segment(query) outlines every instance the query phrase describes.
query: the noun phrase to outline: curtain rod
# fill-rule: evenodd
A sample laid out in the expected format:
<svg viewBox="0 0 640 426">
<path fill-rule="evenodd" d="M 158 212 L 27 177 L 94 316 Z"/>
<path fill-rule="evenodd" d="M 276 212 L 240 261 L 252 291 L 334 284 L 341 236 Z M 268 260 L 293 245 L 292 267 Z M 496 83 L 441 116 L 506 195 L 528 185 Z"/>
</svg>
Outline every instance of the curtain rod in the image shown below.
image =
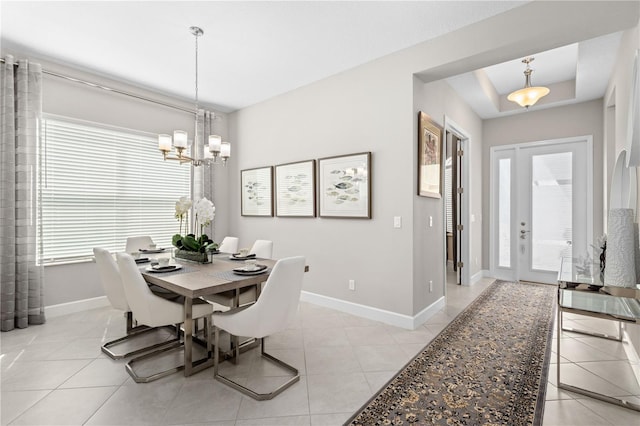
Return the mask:
<svg viewBox="0 0 640 426">
<path fill-rule="evenodd" d="M 96 88 L 102 89 L 111 92 L 127 96 L 148 102 L 160 105 L 192 114 L 195 114 L 194 110 L 167 103 L 142 96 L 129 92 L 105 86 L 95 83 L 73 77 L 42 69 L 42 72 L 49 75 Z M 5 58 L 0 58 L 0 62 L 6 63 Z M 14 66 L 18 66 L 18 64 L 13 64 Z"/>
</svg>

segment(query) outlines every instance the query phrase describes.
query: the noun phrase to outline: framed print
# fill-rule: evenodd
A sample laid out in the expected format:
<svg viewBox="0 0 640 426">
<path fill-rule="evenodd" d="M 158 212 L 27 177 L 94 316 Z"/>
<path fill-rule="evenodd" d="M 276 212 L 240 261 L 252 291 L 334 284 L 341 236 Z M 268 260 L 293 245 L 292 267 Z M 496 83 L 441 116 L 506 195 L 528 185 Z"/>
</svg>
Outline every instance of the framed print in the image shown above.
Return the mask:
<svg viewBox="0 0 640 426">
<path fill-rule="evenodd" d="M 423 196 L 437 198 L 441 198 L 442 187 L 441 178 L 442 144 L 443 128 L 434 122 L 428 115 L 423 112 L 419 112 L 418 155 L 418 195 Z"/>
<path fill-rule="evenodd" d="M 275 166 L 275 188 L 276 216 L 283 217 L 316 217 L 315 186 L 315 160 L 306 161 L 284 164 Z"/>
<path fill-rule="evenodd" d="M 371 218 L 371 152 L 360 153 L 319 159 L 318 164 L 319 188 L 318 192 L 320 217 Z"/>
<path fill-rule="evenodd" d="M 272 174 L 272 166 L 245 170 L 241 170 L 241 216 L 273 216 L 273 197 Z"/>
</svg>

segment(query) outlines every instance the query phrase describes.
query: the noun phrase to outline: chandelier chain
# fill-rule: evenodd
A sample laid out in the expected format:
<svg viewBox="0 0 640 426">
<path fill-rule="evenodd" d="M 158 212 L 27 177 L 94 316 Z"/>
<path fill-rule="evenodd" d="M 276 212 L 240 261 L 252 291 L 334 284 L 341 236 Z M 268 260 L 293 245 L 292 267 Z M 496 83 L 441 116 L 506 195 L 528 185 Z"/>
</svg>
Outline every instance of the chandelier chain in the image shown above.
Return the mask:
<svg viewBox="0 0 640 426">
<path fill-rule="evenodd" d="M 198 40 L 199 34 L 195 32 L 195 88 L 195 104 L 196 110 L 195 108 L 196 118 L 197 116 L 199 107 L 198 90 Z"/>
</svg>

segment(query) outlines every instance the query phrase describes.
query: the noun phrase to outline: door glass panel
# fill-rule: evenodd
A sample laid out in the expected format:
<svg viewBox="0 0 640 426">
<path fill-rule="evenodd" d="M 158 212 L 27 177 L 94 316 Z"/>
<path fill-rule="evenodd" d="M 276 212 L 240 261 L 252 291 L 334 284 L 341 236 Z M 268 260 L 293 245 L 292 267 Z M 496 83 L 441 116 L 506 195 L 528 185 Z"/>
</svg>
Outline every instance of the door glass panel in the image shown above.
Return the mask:
<svg viewBox="0 0 640 426">
<path fill-rule="evenodd" d="M 572 257 L 572 188 L 572 152 L 558 153 L 532 156 L 531 206 L 532 210 L 531 237 L 531 265 L 533 270 L 550 271 L 557 271 L 559 267 L 559 258 L 564 257 Z"/>
<path fill-rule="evenodd" d="M 498 227 L 499 237 L 498 248 L 499 252 L 498 261 L 498 267 L 511 268 L 511 158 L 504 158 L 499 160 L 499 173 L 498 204 L 499 220 Z"/>
</svg>

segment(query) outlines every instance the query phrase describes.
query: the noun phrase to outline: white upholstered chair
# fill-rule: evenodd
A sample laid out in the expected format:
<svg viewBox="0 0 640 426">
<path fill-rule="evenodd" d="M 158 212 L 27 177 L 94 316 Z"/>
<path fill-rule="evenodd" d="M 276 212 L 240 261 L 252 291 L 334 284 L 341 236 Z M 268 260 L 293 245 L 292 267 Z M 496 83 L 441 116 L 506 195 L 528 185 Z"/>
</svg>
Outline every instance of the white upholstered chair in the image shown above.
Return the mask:
<svg viewBox="0 0 640 426">
<path fill-rule="evenodd" d="M 249 304 L 254 303 L 257 299 L 259 295 L 258 289 L 256 285 L 206 296 L 205 299 L 216 304 L 224 306 L 232 309 Z M 257 258 L 272 259 L 273 242 L 268 240 L 256 240 L 253 245 L 249 253 L 255 254 Z M 231 344 L 232 350 L 240 345 L 239 340 L 237 336 L 231 336 Z M 237 356 L 232 359 L 237 363 Z"/>
<path fill-rule="evenodd" d="M 173 341 L 166 341 L 128 352 L 119 354 L 114 352 L 111 348 L 130 339 L 131 338 L 145 332 L 153 331 L 155 329 L 144 325 L 133 327 L 133 316 L 127 300 L 119 271 L 115 261 L 111 254 L 107 250 L 100 248 L 94 248 L 93 251 L 101 283 L 104 291 L 112 307 L 125 312 L 126 318 L 126 336 L 108 342 L 102 345 L 101 351 L 113 359 L 120 359 L 136 355 L 165 346 Z M 178 337 L 174 341 L 180 341 Z"/>
<path fill-rule="evenodd" d="M 256 240 L 253 245 L 249 252 L 251 254 L 255 254 L 259 258 L 271 259 L 272 257 L 273 246 L 273 242 L 269 240 Z"/>
<path fill-rule="evenodd" d="M 305 258 L 301 256 L 280 259 L 275 265 L 265 285 L 261 295 L 255 303 L 245 308 L 223 312 L 215 312 L 212 317 L 212 327 L 214 331 L 214 345 L 219 345 L 220 328 L 233 335 L 251 337 L 261 340 L 261 356 L 279 365 L 292 372 L 294 376 L 282 385 L 270 393 L 259 393 L 237 383 L 230 379 L 219 374 L 219 352 L 214 350 L 214 378 L 258 400 L 271 399 L 299 380 L 299 374 L 297 369 L 265 352 L 265 337 L 284 330 L 294 319 L 298 308 L 305 267 Z"/>
<path fill-rule="evenodd" d="M 219 251 L 225 253 L 236 253 L 238 249 L 239 238 L 235 237 L 230 237 L 228 236 L 223 239 L 218 248 Z"/>
<path fill-rule="evenodd" d="M 128 253 L 132 253 L 137 252 L 141 249 L 149 249 L 149 246 L 154 243 L 150 236 L 136 236 L 134 237 L 128 237 L 126 241 L 126 247 L 125 251 Z"/>
<path fill-rule="evenodd" d="M 117 261 L 127 299 L 133 313 L 138 322 L 151 327 L 156 327 L 182 323 L 184 318 L 184 305 L 155 295 L 148 287 L 133 258 L 127 253 L 117 253 Z M 166 348 L 134 358 L 126 364 L 126 369 L 135 382 L 149 382 L 184 369 L 184 364 L 149 376 L 140 376 L 136 374 L 133 367 L 135 363 L 153 357 L 162 352 L 182 346 L 179 342 L 170 348 Z M 205 328 L 205 333 L 209 335 L 208 319 L 214 308 L 208 303 L 197 304 L 194 299 L 193 310 L 193 319 L 204 318 Z M 207 339 L 207 354 L 211 353 L 210 339 Z"/>
</svg>

